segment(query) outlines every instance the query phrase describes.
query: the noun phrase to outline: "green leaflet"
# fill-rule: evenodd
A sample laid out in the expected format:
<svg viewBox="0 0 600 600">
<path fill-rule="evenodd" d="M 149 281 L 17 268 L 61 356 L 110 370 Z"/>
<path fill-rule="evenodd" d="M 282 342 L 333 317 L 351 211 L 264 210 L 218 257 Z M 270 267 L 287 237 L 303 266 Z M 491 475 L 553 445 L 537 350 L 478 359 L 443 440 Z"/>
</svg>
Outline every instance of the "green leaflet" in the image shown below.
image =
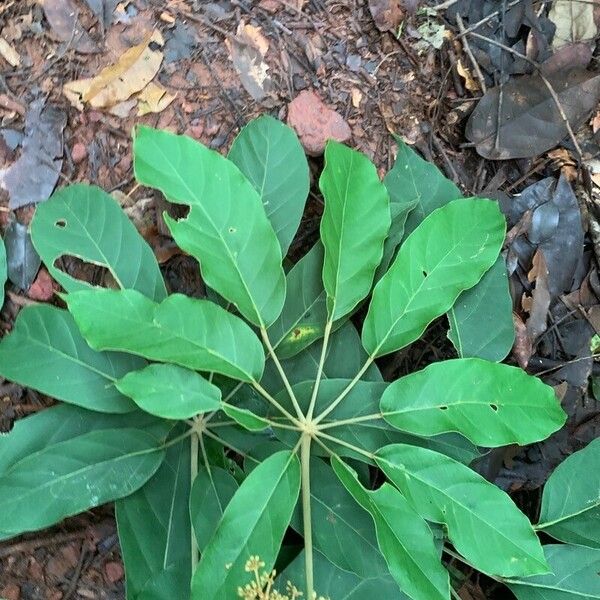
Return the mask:
<svg viewBox="0 0 600 600">
<path fill-rule="evenodd" d="M 212 465 L 209 472 L 206 468 L 199 468 L 198 474 L 193 483 L 189 503 L 191 520 L 200 553 L 204 551 L 219 523 L 227 506 L 239 487 L 234 477 L 225 470 Z"/>
<path fill-rule="evenodd" d="M 210 301 L 191 298 L 174 293 L 158 305 L 135 290 L 96 290 L 70 293 L 65 299 L 83 335 L 91 346 L 98 350 L 120 350 L 143 356 L 149 360 L 166 361 L 195 370 L 212 371 L 237 379 L 247 381 L 260 380 L 264 366 L 264 351 L 254 332 L 240 319 Z"/>
<path fill-rule="evenodd" d="M 397 157 L 393 169 L 384 177 L 384 183 L 389 192 L 392 203 L 400 203 L 415 206 L 409 215 L 405 226 L 406 234 L 410 234 L 420 223 L 430 213 L 451 201 L 462 197 L 461 193 L 454 183 L 447 179 L 434 164 L 423 159 L 414 151 L 398 136 L 394 136 L 398 147 Z"/>
<path fill-rule="evenodd" d="M 336 457 L 332 457 L 332 465 L 336 474 L 360 506 L 370 514 L 376 526 L 378 544 L 387 562 L 391 574 L 405 593 L 415 600 L 449 600 L 450 596 L 449 576 L 440 561 L 431 530 L 427 524 L 396 489 L 386 483 L 375 491 L 369 491 L 362 486 L 352 470 Z"/>
<path fill-rule="evenodd" d="M 367 578 L 363 578 L 335 566 L 322 554 L 316 550 L 313 556 L 314 584 L 318 595 L 335 600 L 364 600 L 375 597 L 379 600 L 408 600 L 407 596 L 401 592 L 393 579 L 389 574 L 385 576 L 371 576 Z M 301 552 L 280 575 L 277 580 L 275 588 L 285 594 L 287 582 L 291 582 L 300 590 L 304 592 L 305 588 L 305 561 L 304 552 Z"/>
<path fill-rule="evenodd" d="M 538 576 L 506 581 L 506 583 L 518 600 L 600 600 L 600 550 L 568 545 L 545 545 L 543 549 L 552 573 Z"/>
<path fill-rule="evenodd" d="M 362 334 L 363 345 L 371 355 L 381 356 L 402 348 L 419 338 L 430 322 L 450 309 L 460 293 L 476 284 L 484 273 L 495 261 L 504 239 L 505 222 L 495 202 L 479 199 L 452 201 L 429 215 L 404 243 L 390 269 L 375 287 Z"/>
<path fill-rule="evenodd" d="M 566 420 L 566 415 L 560 406 L 553 389 L 520 369 L 475 358 L 444 361 L 432 364 L 420 371 L 398 379 L 387 387 L 381 398 L 381 410 L 386 421 L 401 430 L 419 435 L 428 436 L 448 432 L 459 432 L 477 445 L 488 447 L 497 447 L 512 444 L 527 445 L 544 439 L 562 427 Z"/>
<path fill-rule="evenodd" d="M 313 541 L 315 548 L 337 567 L 366 579 L 373 577 L 387 577 L 389 573 L 386 563 L 378 547 L 375 529 L 372 519 L 363 511 L 359 510 L 352 496 L 336 476 L 329 465 L 317 457 L 311 457 L 310 466 L 311 510 L 313 525 Z M 303 531 L 302 510 L 299 502 L 292 518 L 291 525 L 300 535 Z"/>
<path fill-rule="evenodd" d="M 198 414 L 218 410 L 221 405 L 221 390 L 196 372 L 175 365 L 163 364 L 152 364 L 141 370 L 130 372 L 115 383 L 117 389 L 127 396 L 133 399 L 141 409 L 153 415 L 167 419 L 188 419 Z"/>
<path fill-rule="evenodd" d="M 217 528 L 205 549 L 192 581 L 192 600 L 209 600 L 236 597 L 238 587 L 252 580 L 252 574 L 245 571 L 244 567 L 250 556 L 258 555 L 265 564 L 264 570 L 268 572 L 272 569 L 299 494 L 300 484 L 300 467 L 298 459 L 291 453 L 283 451 L 272 455 L 251 472 L 230 501 Z"/>
<path fill-rule="evenodd" d="M 398 431 L 381 417 L 357 422 L 352 424 L 342 424 L 326 429 L 326 433 L 369 452 L 374 452 L 383 446 L 393 443 L 408 443 L 427 447 L 449 455 L 461 461 L 470 462 L 479 455 L 476 448 L 469 442 L 460 436 L 454 434 L 425 438 Z M 380 381 L 359 381 L 348 394 L 344 401 L 337 406 L 321 423 L 330 424 L 358 417 L 379 414 L 380 399 L 388 384 Z M 321 382 L 315 408 L 316 415 L 323 411 L 350 383 L 350 379 L 328 379 Z M 307 409 L 312 391 L 313 382 L 307 381 L 292 386 L 301 409 Z M 351 457 L 364 462 L 365 456 L 332 441 L 326 441 L 327 445 L 340 456 Z M 299 438 L 299 434 L 293 431 L 277 429 L 273 433 L 290 447 L 294 446 Z M 284 391 L 276 399 L 288 410 L 292 409 L 291 401 Z M 324 455 L 324 449 L 313 443 L 312 450 L 315 454 Z"/>
<path fill-rule="evenodd" d="M 0 531 L 13 536 L 24 532 L 38 530 L 53 524 L 68 516 L 74 515 L 104 503 L 130 494 L 140 487 L 156 472 L 164 457 L 159 441 L 153 436 L 137 429 L 106 430 L 92 432 L 48 446 L 23 458 L 14 464 L 0 476 Z"/>
<path fill-rule="evenodd" d="M 137 427 L 163 441 L 173 424 L 138 410 L 125 414 L 106 414 L 94 412 L 68 404 L 59 404 L 16 421 L 10 433 L 0 436 L 0 475 L 24 458 L 57 443 L 69 440 L 93 431 L 124 429 Z"/>
<path fill-rule="evenodd" d="M 590 443 L 583 449 L 570 456 L 556 468 L 546 483 L 543 491 L 540 522 L 536 527 L 553 537 L 565 542 L 600 548 L 600 438 Z"/>
<path fill-rule="evenodd" d="M 326 293 L 323 286 L 322 274 L 324 250 L 321 243 L 317 242 L 292 268 L 286 276 L 286 287 L 287 291 L 284 306 L 278 319 L 273 322 L 268 331 L 271 340 L 280 358 L 290 358 L 323 336 L 325 323 L 327 318 Z"/>
<path fill-rule="evenodd" d="M 485 573 L 507 577 L 534 575 L 549 572 L 538 538 L 529 522 L 504 492 L 467 467 L 434 451 L 396 443 L 381 449 L 375 454 L 377 464 L 418 513 L 427 520 L 446 525 L 448 537 L 456 549 L 472 564 Z"/>
<path fill-rule="evenodd" d="M 4 242 L 2 238 L 0 238 L 0 309 L 4 303 L 4 287 L 6 283 L 7 279 L 7 262 L 6 251 Z"/>
<path fill-rule="evenodd" d="M 309 169 L 305 154 L 294 130 L 272 117 L 266 115 L 253 120 L 242 129 L 232 144 L 228 157 L 250 181 L 258 193 L 281 246 L 283 256 L 285 256 L 300 224 L 309 190 Z"/>
<path fill-rule="evenodd" d="M 320 227 L 320 233 L 325 252 L 323 267 L 323 281 L 327 296 L 327 308 L 330 321 L 335 321 L 351 312 L 370 291 L 376 269 L 383 257 L 383 244 L 389 230 L 391 222 L 388 193 L 378 176 L 375 167 L 366 156 L 340 143 L 330 140 L 327 144 L 325 152 L 325 166 L 318 183 L 325 199 L 325 206 Z"/>
<path fill-rule="evenodd" d="M 503 360 L 508 354 L 513 346 L 515 334 L 512 313 L 512 301 L 509 290 L 505 261 L 500 255 L 495 263 L 484 275 L 477 285 L 461 294 L 448 314 L 450 325 L 448 336 L 461 357 L 477 357 L 496 362 Z"/>
<path fill-rule="evenodd" d="M 165 214 L 165 220 L 179 246 L 199 260 L 206 284 L 235 305 L 242 315 L 257 326 L 268 326 L 280 315 L 285 296 L 285 278 L 281 263 L 281 248 L 256 190 L 232 162 L 190 138 L 141 126 L 136 129 L 134 141 L 134 169 L 138 182 L 161 190 L 170 202 L 190 205 L 188 216 L 178 221 Z"/>
<path fill-rule="evenodd" d="M 113 385 L 115 381 L 129 371 L 143 367 L 146 363 L 142 359 L 122 353 L 112 352 L 103 353 L 92 350 L 81 335 L 73 318 L 68 312 L 49 305 L 38 305 L 24 308 L 19 314 L 11 334 L 4 337 L 0 343 L 0 374 L 7 379 L 32 388 L 57 399 L 100 412 L 124 413 L 134 410 L 136 405 L 128 398 L 122 395 Z"/>
<path fill-rule="evenodd" d="M 116 201 L 100 188 L 83 184 L 74 184 L 56 191 L 49 200 L 37 205 L 31 228 L 32 241 L 38 253 L 52 276 L 69 292 L 93 287 L 88 283 L 75 278 L 56 267 L 56 261 L 63 256 L 73 256 L 108 269 L 119 287 L 136 289 L 148 297 L 159 301 L 166 297 L 167 293 L 156 259 L 150 247 L 141 236 Z"/>
<path fill-rule="evenodd" d="M 223 404 L 222 409 L 224 413 L 235 421 L 244 428 L 250 431 L 262 431 L 269 427 L 269 422 L 259 417 L 249 410 L 240 408 L 227 404 Z"/>
<path fill-rule="evenodd" d="M 116 516 L 120 543 L 126 570 L 128 600 L 145 600 L 175 598 L 183 600 L 189 600 L 191 575 L 191 527 L 187 504 L 190 493 L 190 439 L 185 439 L 167 449 L 165 460 L 153 477 L 134 493 L 116 502 Z M 176 433 L 181 434 L 182 428 L 177 428 Z"/>
<path fill-rule="evenodd" d="M 344 378 L 351 379 L 360 369 L 367 359 L 367 355 L 360 342 L 360 337 L 352 322 L 348 321 L 330 336 L 322 375 L 322 379 Z M 310 346 L 291 358 L 282 360 L 281 363 L 292 385 L 305 381 L 314 381 L 317 371 L 322 348 L 322 340 Z M 261 384 L 274 396 L 284 389 L 283 382 L 272 361 L 267 361 Z M 368 381 L 382 381 L 382 376 L 374 362 L 360 379 Z"/>
</svg>

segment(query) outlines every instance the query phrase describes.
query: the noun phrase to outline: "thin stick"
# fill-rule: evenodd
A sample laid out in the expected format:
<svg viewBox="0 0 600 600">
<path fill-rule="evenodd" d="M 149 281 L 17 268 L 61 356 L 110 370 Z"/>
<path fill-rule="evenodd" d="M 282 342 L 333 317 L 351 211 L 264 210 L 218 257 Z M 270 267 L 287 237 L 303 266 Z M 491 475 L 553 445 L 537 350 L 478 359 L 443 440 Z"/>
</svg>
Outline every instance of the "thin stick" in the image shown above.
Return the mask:
<svg viewBox="0 0 600 600">
<path fill-rule="evenodd" d="M 309 599 L 313 598 L 314 586 L 313 563 L 313 552 L 312 531 L 311 508 L 310 473 L 310 450 L 312 438 L 307 434 L 303 434 L 301 440 L 300 453 L 301 451 L 301 468 L 303 525 L 305 556 L 306 592 L 306 598 Z"/>
<path fill-rule="evenodd" d="M 267 348 L 272 359 L 273 360 L 292 403 L 297 414 L 298 418 L 301 422 L 304 418 L 304 416 L 288 379 L 270 341 L 266 328 L 261 327 L 260 332 L 264 343 Z"/>
<path fill-rule="evenodd" d="M 478 62 L 475 58 L 472 51 L 467 38 L 465 38 L 463 44 L 465 50 L 470 60 L 480 84 L 482 92 L 485 93 L 487 92 L 487 88 L 484 77 Z M 462 17 L 457 13 L 456 17 L 459 30 L 462 33 L 466 31 Z"/>
<path fill-rule="evenodd" d="M 333 324 L 333 320 L 329 319 L 328 320 L 325 327 L 322 348 L 317 370 L 316 378 L 314 383 L 308 411 L 306 417 L 307 421 L 312 420 L 314 410 L 321 380 L 325 361 L 327 353 L 328 345 Z"/>
</svg>

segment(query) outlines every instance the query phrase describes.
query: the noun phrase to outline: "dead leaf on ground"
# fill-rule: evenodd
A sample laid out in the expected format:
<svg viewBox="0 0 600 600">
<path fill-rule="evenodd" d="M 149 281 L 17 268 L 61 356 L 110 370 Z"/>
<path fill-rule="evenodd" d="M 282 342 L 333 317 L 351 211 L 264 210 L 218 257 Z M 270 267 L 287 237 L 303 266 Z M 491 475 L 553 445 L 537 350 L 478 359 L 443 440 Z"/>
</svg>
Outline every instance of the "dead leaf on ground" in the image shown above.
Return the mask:
<svg viewBox="0 0 600 600">
<path fill-rule="evenodd" d="M 45 106 L 45 99 L 38 99 L 31 103 L 25 119 L 25 135 L 22 145 L 22 151 L 20 157 L 11 165 L 7 168 L 0 170 L 0 186 L 8 192 L 10 200 L 9 207 L 15 209 L 30 203 L 37 203 L 45 200 L 52 194 L 62 168 L 63 140 L 63 133 L 67 120 L 66 113 L 53 106 Z"/>
<path fill-rule="evenodd" d="M 0 36 L 0 55 L 13 67 L 19 67 L 21 63 L 21 60 L 19 55 L 12 45 L 9 44 L 7 40 Z"/>
<path fill-rule="evenodd" d="M 598 29 L 594 21 L 594 4 L 590 2 L 580 2 L 572 0 L 555 0 L 552 4 L 548 17 L 556 26 L 556 30 L 553 42 L 553 48 L 556 50 L 568 44 L 593 40 L 598 33 Z"/>
<path fill-rule="evenodd" d="M 262 100 L 271 91 L 273 86 L 272 81 L 268 73 L 269 67 L 264 59 L 270 45 L 260 29 L 260 28 L 241 22 L 238 27 L 236 37 L 226 40 L 226 44 L 229 50 L 232 62 L 246 91 L 257 101 Z"/>
<path fill-rule="evenodd" d="M 515 328 L 515 340 L 512 351 L 513 355 L 522 369 L 526 369 L 533 352 L 533 348 L 531 340 L 527 331 L 527 328 L 524 322 L 517 314 L 513 313 L 513 320 Z"/>
<path fill-rule="evenodd" d="M 402 0 L 369 0 L 368 5 L 375 24 L 378 29 L 383 32 L 391 31 L 395 33 L 406 15 L 402 5 Z"/>
<path fill-rule="evenodd" d="M 150 82 L 142 91 L 138 96 L 138 116 L 142 116 L 151 113 L 158 113 L 165 109 L 175 99 L 175 95 L 169 93 L 166 89 L 159 85 L 152 82 Z"/>
<path fill-rule="evenodd" d="M 78 80 L 65 84 L 63 88 L 64 94 L 74 106 L 81 110 L 85 102 L 96 108 L 110 108 L 129 99 L 133 95 L 145 88 L 158 72 L 163 59 L 163 55 L 159 48 L 164 44 L 160 32 L 156 31 L 147 36 L 143 42 L 131 48 L 124 53 L 116 64 L 104 68 L 96 77 Z"/>
<path fill-rule="evenodd" d="M 524 296 L 522 300 L 522 306 L 525 311 L 529 313 L 529 317 L 526 322 L 526 329 L 533 346 L 538 339 L 547 329 L 548 312 L 551 299 L 548 287 L 548 267 L 543 253 L 539 248 L 534 255 L 532 267 L 528 274 L 528 280 L 536 285 L 531 296 Z"/>
<path fill-rule="evenodd" d="M 511 79 L 506 85 L 492 88 L 482 98 L 469 119 L 466 129 L 466 137 L 475 144 L 479 154 L 485 158 L 496 160 L 504 160 L 512 158 L 525 158 L 537 156 L 552 148 L 568 135 L 568 130 L 555 101 L 538 74 Z M 584 123 L 600 99 L 600 76 L 578 68 L 567 72 L 549 74 L 547 78 L 556 93 L 566 117 L 574 130 Z M 498 119 L 499 96 L 502 88 L 501 114 Z"/>
<path fill-rule="evenodd" d="M 99 48 L 79 20 L 77 7 L 72 0 L 43 0 L 43 7 L 46 18 L 53 32 L 60 41 L 69 42 L 74 49 L 79 52 L 85 54 L 98 52 Z"/>
<path fill-rule="evenodd" d="M 458 73 L 464 80 L 466 89 L 472 92 L 479 92 L 481 88 L 478 82 L 474 79 L 472 75 L 471 70 L 463 65 L 462 59 L 458 59 L 457 64 L 457 69 Z"/>
<path fill-rule="evenodd" d="M 33 246 L 28 227 L 13 218 L 5 231 L 4 240 L 6 247 L 8 276 L 11 282 L 20 288 L 26 290 L 30 287 L 36 276 L 41 264 L 40 258 Z"/>
</svg>

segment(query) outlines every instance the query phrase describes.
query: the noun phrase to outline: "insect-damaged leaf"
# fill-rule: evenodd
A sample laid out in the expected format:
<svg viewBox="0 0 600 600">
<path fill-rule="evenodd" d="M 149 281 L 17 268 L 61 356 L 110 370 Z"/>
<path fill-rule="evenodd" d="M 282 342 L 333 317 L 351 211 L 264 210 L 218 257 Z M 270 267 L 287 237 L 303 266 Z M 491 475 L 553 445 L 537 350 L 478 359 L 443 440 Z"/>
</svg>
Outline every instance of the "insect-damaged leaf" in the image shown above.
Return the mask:
<svg viewBox="0 0 600 600">
<path fill-rule="evenodd" d="M 539 75 L 535 74 L 512 79 L 506 85 L 490 89 L 478 103 L 467 124 L 466 137 L 475 144 L 479 154 L 485 158 L 499 160 L 537 156 L 552 148 L 568 135 L 568 130 L 560 110 L 549 89 Z M 564 113 L 573 130 L 577 130 L 596 106 L 600 97 L 600 76 L 581 69 L 550 74 L 546 78 L 554 90 Z"/>
</svg>

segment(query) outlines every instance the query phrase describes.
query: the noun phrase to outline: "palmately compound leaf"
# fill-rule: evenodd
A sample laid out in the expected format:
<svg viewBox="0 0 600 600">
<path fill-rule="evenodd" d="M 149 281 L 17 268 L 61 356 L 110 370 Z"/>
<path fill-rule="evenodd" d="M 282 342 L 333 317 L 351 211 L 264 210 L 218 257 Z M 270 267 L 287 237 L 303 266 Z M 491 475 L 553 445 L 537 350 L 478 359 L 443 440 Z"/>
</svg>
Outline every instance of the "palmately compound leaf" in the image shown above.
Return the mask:
<svg viewBox="0 0 600 600">
<path fill-rule="evenodd" d="M 253 580 L 253 574 L 246 571 L 245 566 L 251 556 L 259 556 L 264 565 L 260 570 L 270 573 L 277 557 L 286 530 L 299 494 L 300 484 L 300 463 L 292 452 L 283 451 L 270 456 L 252 471 L 237 491 L 227 506 L 217 528 L 205 549 L 192 581 L 192 600 L 213 600 L 237 597 L 237 590 Z"/>
<path fill-rule="evenodd" d="M 315 548 L 337 567 L 365 578 L 378 576 L 383 578 L 389 575 L 389 570 L 377 544 L 376 531 L 371 517 L 363 511 L 359 510 L 353 497 L 336 476 L 331 467 L 320 458 L 312 457 L 310 463 L 311 516 L 313 525 L 313 543 Z M 292 518 L 291 525 L 299 534 L 303 533 L 302 509 L 299 502 Z"/>
<path fill-rule="evenodd" d="M 134 170 L 139 183 L 159 189 L 170 202 L 188 205 L 191 209 L 186 217 L 178 221 L 165 214 L 165 220 L 177 244 L 200 261 L 202 274 L 206 284 L 235 305 L 242 315 L 257 326 L 268 326 L 280 315 L 285 296 L 285 280 L 279 243 L 265 212 L 260 196 L 253 186 L 232 162 L 189 137 L 177 135 L 140 126 L 136 131 L 134 142 Z"/>
<path fill-rule="evenodd" d="M 158 302 L 167 296 L 165 285 L 156 259 L 151 248 L 138 232 L 116 201 L 100 188 L 83 184 L 74 184 L 59 190 L 47 201 L 38 205 L 31 226 L 31 233 L 33 244 L 51 275 L 69 292 L 78 290 L 89 289 L 91 285 L 64 272 L 57 267 L 57 261 L 64 256 L 71 256 L 107 269 L 119 287 L 135 289 Z"/>
<path fill-rule="evenodd" d="M 505 221 L 495 202 L 482 199 L 466 199 L 454 201 L 430 214 L 407 239 L 400 249 L 394 262 L 387 273 L 375 287 L 367 316 L 363 327 L 362 338 L 364 347 L 372 356 L 381 356 L 402 348 L 419 338 L 430 322 L 450 309 L 461 292 L 475 285 L 496 260 L 504 239 Z"/>
<path fill-rule="evenodd" d="M 333 456 L 332 465 L 335 473 L 360 506 L 370 514 L 375 524 L 378 544 L 387 562 L 390 572 L 403 591 L 415 600 L 448 600 L 450 596 L 449 575 L 442 565 L 434 543 L 432 532 L 427 524 L 394 487 L 386 483 L 375 491 L 369 491 L 361 485 L 354 471 L 337 458 Z"/>
<path fill-rule="evenodd" d="M 191 575 L 191 525 L 187 504 L 190 493 L 190 448 L 189 439 L 184 439 L 168 448 L 164 462 L 150 480 L 134 493 L 116 502 L 115 508 L 120 544 L 126 571 L 127 589 L 127 600 L 135 600 L 173 598 L 189 600 Z M 172 435 L 181 434 L 181 428 L 177 428 Z"/>
<path fill-rule="evenodd" d="M 114 382 L 132 369 L 142 368 L 146 363 L 140 358 L 122 353 L 112 352 L 103 353 L 92 350 L 81 335 L 73 318 L 68 312 L 49 305 L 38 305 L 24 308 L 19 314 L 11 334 L 4 337 L 0 343 L 0 375 L 11 381 L 30 387 L 59 400 L 101 412 L 123 413 L 134 410 L 136 405 L 113 386 Z"/>
<path fill-rule="evenodd" d="M 518 368 L 473 358 L 444 361 L 432 364 L 420 371 L 401 378 L 390 384 L 381 397 L 381 411 L 388 422 L 398 429 L 419 435 L 428 436 L 449 432 L 461 433 L 475 444 L 487 447 L 497 447 L 512 444 L 527 445 L 544 439 L 562 427 L 566 420 L 566 415 L 560 406 L 553 388 Z"/>
<path fill-rule="evenodd" d="M 504 492 L 467 467 L 448 457 L 427 449 L 401 444 L 395 444 L 380 449 L 376 454 L 377 464 L 413 507 L 423 518 L 446 526 L 449 539 L 457 550 L 473 565 L 485 573 L 506 577 L 523 576 L 547 573 L 548 569 L 539 540 L 527 518 Z"/>
<path fill-rule="evenodd" d="M 164 457 L 164 451 L 160 447 L 160 443 L 153 435 L 137 429 L 119 429 L 95 431 L 51 445 L 18 461 L 0 476 L 0 532 L 14 536 L 25 532 L 38 530 L 53 524 L 68 516 L 74 515 L 107 502 L 129 495 L 143 485 L 158 469 Z"/>
<path fill-rule="evenodd" d="M 384 178 L 384 183 L 389 192 L 392 203 L 408 204 L 415 206 L 407 218 L 405 228 L 406 234 L 410 234 L 421 222 L 427 215 L 451 201 L 462 197 L 461 192 L 453 182 L 446 178 L 434 164 L 423 159 L 399 137 L 395 136 L 398 149 L 396 160 L 392 169 Z"/>
<path fill-rule="evenodd" d="M 556 545 L 543 546 L 545 557 L 553 573 L 515 580 L 511 579 L 506 583 L 518 600 L 600 600 L 600 550 L 570 545 Z"/>
<path fill-rule="evenodd" d="M 310 181 L 308 164 L 302 147 L 294 130 L 267 114 L 249 122 L 240 132 L 232 144 L 228 157 L 250 181 L 258 193 L 281 246 L 283 256 L 285 256 L 300 224 L 309 190 Z"/>
<path fill-rule="evenodd" d="M 351 312 L 370 291 L 376 269 L 383 257 L 383 244 L 389 230 L 391 221 L 388 192 L 380 181 L 375 167 L 366 156 L 340 143 L 329 140 L 325 152 L 325 166 L 318 183 L 325 199 L 325 206 L 320 228 L 320 233 L 325 251 L 323 270 L 323 281 L 327 294 L 327 304 L 329 319 L 335 321 Z"/>
<path fill-rule="evenodd" d="M 500 255 L 496 262 L 473 288 L 463 291 L 448 314 L 450 326 L 448 337 L 457 350 L 460 357 L 477 357 L 496 362 L 503 360 L 509 353 L 513 345 L 515 336 L 512 312 L 512 301 L 509 289 L 505 260 Z"/>
<path fill-rule="evenodd" d="M 189 501 L 190 516 L 199 550 L 202 554 L 220 521 L 227 506 L 236 492 L 239 486 L 234 477 L 224 469 L 216 466 L 211 466 L 209 470 L 203 467 L 199 468 L 198 473 L 193 483 Z"/>
<path fill-rule="evenodd" d="M 272 343 L 278 356 L 282 358 L 289 358 L 295 355 L 323 336 L 325 323 L 327 319 L 326 293 L 323 285 L 322 274 L 324 251 L 322 244 L 318 241 L 292 268 L 286 276 L 286 284 L 287 292 L 284 306 L 279 317 L 271 326 L 268 331 Z"/>
<path fill-rule="evenodd" d="M 570 456 L 553 471 L 544 488 L 538 528 L 553 537 L 565 542 L 600 548 L 600 438 L 590 443 L 583 449 Z"/>
<path fill-rule="evenodd" d="M 448 455 L 467 464 L 479 455 L 474 445 L 460 435 L 452 434 L 429 437 L 422 437 L 399 431 L 384 420 L 379 411 L 380 399 L 388 384 L 380 381 L 358 381 L 341 404 L 323 419 L 322 424 L 326 426 L 325 432 L 344 442 L 351 444 L 369 452 L 374 452 L 383 446 L 394 443 L 403 443 L 426 447 Z M 350 379 L 328 379 L 322 381 L 315 405 L 315 414 L 319 414 L 332 403 L 351 381 Z M 306 410 L 309 404 L 313 385 L 313 381 L 304 381 L 292 387 L 301 409 Z M 362 461 L 368 460 L 364 455 L 333 441 L 327 441 L 327 445 L 340 456 L 349 457 Z M 298 432 L 276 428 L 273 434 L 292 448 L 299 440 Z M 276 398 L 288 411 L 294 409 L 286 392 L 282 392 Z M 320 446 L 313 444 L 312 451 L 319 456 L 326 454 Z M 345 421 L 369 416 L 374 417 L 350 423 Z"/>
<path fill-rule="evenodd" d="M 191 298 L 174 293 L 158 305 L 135 290 L 95 290 L 70 293 L 65 299 L 83 335 L 91 346 L 98 350 L 118 350 L 139 355 L 151 360 L 170 362 L 190 369 L 217 372 L 229 377 L 246 381 L 260 380 L 264 366 L 264 353 L 261 343 L 250 327 L 239 318 L 210 301 Z"/>
<path fill-rule="evenodd" d="M 4 303 L 4 287 L 6 283 L 8 275 L 7 270 L 7 259 L 5 246 L 4 242 L 2 238 L 0 238 L 0 309 Z"/>
<path fill-rule="evenodd" d="M 339 568 L 318 551 L 313 553 L 313 565 L 314 587 L 318 595 L 327 598 L 338 600 L 363 600 L 371 598 L 377 598 L 381 600 L 409 600 L 408 596 L 401 592 L 391 575 L 372 575 L 364 578 Z M 305 558 L 303 550 L 286 568 L 277 579 L 275 587 L 282 595 L 286 590 L 289 581 L 306 596 L 304 584 L 305 580 Z"/>
<path fill-rule="evenodd" d="M 220 409 L 221 392 L 219 388 L 194 371 L 171 364 L 151 364 L 143 369 L 136 371 L 131 371 L 115 383 L 117 389 L 130 398 L 143 410 L 159 417 L 176 420 L 190 418 L 198 414 Z"/>
</svg>

